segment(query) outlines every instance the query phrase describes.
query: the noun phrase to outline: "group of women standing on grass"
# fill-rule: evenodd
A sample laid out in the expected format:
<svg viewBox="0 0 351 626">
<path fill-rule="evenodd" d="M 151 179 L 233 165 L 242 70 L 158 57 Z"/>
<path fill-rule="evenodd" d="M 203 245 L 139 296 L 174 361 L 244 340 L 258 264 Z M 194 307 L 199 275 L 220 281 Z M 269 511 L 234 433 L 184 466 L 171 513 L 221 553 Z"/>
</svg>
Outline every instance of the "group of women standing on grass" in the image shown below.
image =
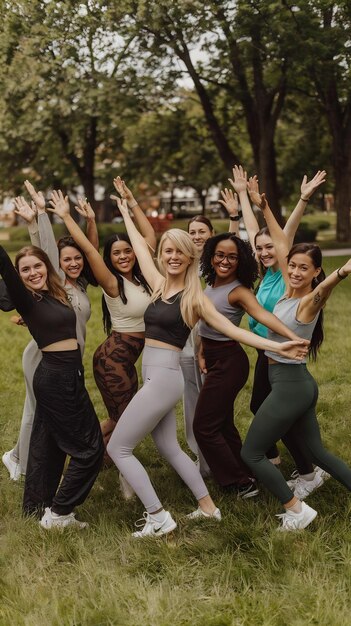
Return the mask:
<svg viewBox="0 0 351 626">
<path fill-rule="evenodd" d="M 314 356 L 322 340 L 321 311 L 333 288 L 351 272 L 351 260 L 324 280 L 319 247 L 308 244 L 290 247 L 307 199 L 324 180 L 325 172 L 319 172 L 309 183 L 305 177 L 301 186 L 301 198 L 284 230 L 275 221 L 264 194 L 260 195 L 256 178 L 248 180 L 241 166 L 233 168 L 233 192 L 226 190 L 221 194 L 230 218 L 230 233 L 214 236 L 211 224 L 204 217 L 191 220 L 188 233 L 175 228 L 163 233 L 154 265 L 155 239 L 152 228 L 125 183 L 118 177 L 113 181 L 120 197 L 116 198 L 128 235 L 116 236 L 106 244 L 103 259 L 98 252 L 92 211 L 88 203 L 80 200 L 77 210 L 88 219 L 87 237 L 70 215 L 69 204 L 61 192 L 53 192 L 49 209 L 62 218 L 72 238 L 60 246 L 61 279 L 49 259 L 39 247 L 24 248 L 15 258 L 16 271 L 4 250 L 0 250 L 0 269 L 10 297 L 37 344 L 37 364 L 32 387 L 26 378 L 27 388 L 36 402 L 25 481 L 24 510 L 28 513 L 41 512 L 41 525 L 46 528 L 85 524 L 75 519 L 73 508 L 86 498 L 102 464 L 105 442 L 107 453 L 119 469 L 122 488 L 126 496 L 136 493 L 146 509 L 135 537 L 158 536 L 173 531 L 177 523 L 163 507 L 144 467 L 133 454 L 134 449 L 150 432 L 161 455 L 167 459 L 195 496 L 199 506 L 187 516 L 191 519 L 222 518 L 202 477 L 210 473 L 221 487 L 245 499 L 257 495 L 260 482 L 273 492 L 285 506 L 281 527 L 288 530 L 307 527 L 317 513 L 301 500 L 322 483 L 328 472 L 351 490 L 351 469 L 323 448 L 315 414 L 316 386 L 305 365 L 308 350 Z M 87 315 L 82 315 L 86 283 L 81 281 L 82 270 L 103 289 L 104 324 L 109 336 L 94 354 L 94 375 L 108 412 L 108 419 L 99 424 L 84 385 L 80 351 Z M 238 342 L 257 348 L 258 354 L 251 407 L 255 415 L 243 446 L 233 419 L 233 402 L 248 378 L 248 358 Z M 174 407 L 183 394 L 185 381 L 184 406 L 188 444 L 199 459 L 196 463 L 178 446 Z M 298 475 L 289 486 L 276 466 L 280 459 L 275 444 L 281 437 L 295 459 Z M 238 195 L 249 237 L 264 274 L 256 298 L 252 291 L 258 270 L 249 244 L 238 238 L 238 200 Z M 16 199 L 16 210 L 25 218 L 46 208 L 42 198 L 29 183 L 25 184 L 35 204 L 31 208 L 21 199 Z M 262 211 L 270 230 L 259 231 L 247 194 Z M 2 457 L 11 474 L 17 471 L 18 446 Z M 143 386 L 138 392 L 135 363 L 143 349 Z M 245 312 L 250 313 L 252 333 L 238 327 Z M 38 215 L 39 244 L 44 248 L 44 230 L 39 223 L 48 216 Z M 202 252 L 200 268 L 207 286 L 203 293 L 199 277 L 198 253 Z M 60 484 L 63 467 L 67 454 L 71 459 Z"/>
</svg>

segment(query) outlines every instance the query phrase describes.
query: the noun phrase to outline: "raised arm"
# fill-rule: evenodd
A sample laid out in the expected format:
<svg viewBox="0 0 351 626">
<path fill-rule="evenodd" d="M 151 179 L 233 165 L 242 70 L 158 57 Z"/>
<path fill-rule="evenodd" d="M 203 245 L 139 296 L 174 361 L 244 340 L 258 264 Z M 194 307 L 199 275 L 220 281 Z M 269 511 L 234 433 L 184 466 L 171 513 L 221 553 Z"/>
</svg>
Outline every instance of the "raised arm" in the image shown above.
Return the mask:
<svg viewBox="0 0 351 626">
<path fill-rule="evenodd" d="M 70 214 L 68 198 L 63 195 L 62 191 L 52 191 L 52 197 L 50 201 L 51 208 L 48 208 L 48 210 L 58 215 L 64 222 L 71 235 L 77 244 L 85 254 L 96 279 L 100 286 L 102 286 L 106 293 L 112 297 L 116 297 L 119 295 L 118 284 L 116 278 L 107 267 L 99 253 L 81 230 L 79 226 L 73 219 Z"/>
<path fill-rule="evenodd" d="M 313 320 L 318 312 L 323 308 L 333 290 L 340 282 L 348 277 L 351 273 L 351 258 L 345 264 L 333 272 L 315 287 L 313 291 L 302 298 L 299 310 L 299 318 L 302 321 L 309 322 Z"/>
<path fill-rule="evenodd" d="M 247 178 L 247 174 L 243 169 L 241 165 L 237 166 L 233 166 L 233 179 L 229 179 L 229 181 L 233 187 L 239 198 L 239 202 L 242 212 L 243 219 L 252 249 L 255 250 L 255 237 L 259 229 L 259 225 L 251 207 L 247 191 L 247 187 L 248 183 Z"/>
<path fill-rule="evenodd" d="M 233 194 L 232 190 L 225 189 L 221 191 L 222 200 L 218 201 L 223 205 L 227 212 L 229 217 L 229 232 L 239 236 L 239 224 L 240 218 L 238 208 L 238 197 L 236 193 Z"/>
<path fill-rule="evenodd" d="M 31 244 L 34 246 L 40 247 L 40 241 L 38 224 L 36 219 L 37 213 L 35 205 L 32 201 L 30 206 L 23 197 L 20 196 L 15 198 L 14 203 L 15 207 L 14 212 L 27 222 L 28 232 L 29 232 Z"/>
<path fill-rule="evenodd" d="M 141 234 L 137 229 L 129 213 L 126 200 L 121 200 L 116 197 L 117 204 L 122 216 L 135 254 L 136 254 L 140 267 L 145 278 L 152 290 L 156 289 L 163 283 L 164 279 L 162 275 L 157 269 L 151 256 L 149 250 L 147 243 Z"/>
<path fill-rule="evenodd" d="M 308 349 L 307 346 L 308 342 L 298 341 L 288 341 L 281 344 L 256 335 L 254 333 L 238 327 L 231 323 L 228 319 L 218 312 L 210 300 L 204 295 L 204 318 L 208 325 L 212 326 L 216 330 L 230 338 L 257 349 L 268 350 L 289 358 L 296 359 L 301 359 L 305 357 Z"/>
<path fill-rule="evenodd" d="M 37 212 L 37 216 L 39 235 L 39 246 L 48 256 L 56 272 L 64 279 L 63 273 L 60 268 L 59 259 L 59 254 L 54 233 L 52 227 L 51 223 L 45 209 L 45 199 L 42 192 L 37 192 L 32 184 L 27 179 L 23 184 L 31 197 Z"/>
<path fill-rule="evenodd" d="M 288 219 L 284 227 L 284 231 L 287 237 L 289 248 L 293 245 L 294 238 L 304 212 L 308 202 L 316 190 L 326 179 L 326 172 L 324 171 L 318 171 L 312 179 L 308 182 L 306 174 L 303 178 L 300 189 L 301 193 L 299 201 Z"/>
<path fill-rule="evenodd" d="M 287 264 L 287 256 L 290 249 L 287 237 L 271 211 L 264 193 L 260 194 L 252 189 L 249 183 L 248 188 L 252 202 L 262 210 L 264 217 L 276 250 L 279 266 L 282 272 L 287 289 L 289 285 L 288 281 Z"/>
<path fill-rule="evenodd" d="M 88 239 L 97 251 L 99 251 L 99 239 L 98 232 L 96 224 L 95 213 L 87 199 L 80 198 L 79 196 L 78 201 L 78 206 L 75 206 L 75 208 L 80 215 L 86 220 L 86 235 Z"/>
<path fill-rule="evenodd" d="M 155 253 L 156 247 L 156 237 L 155 232 L 150 222 L 140 207 L 132 192 L 118 175 L 113 181 L 114 186 L 117 192 L 120 194 L 121 198 L 126 200 L 128 207 L 132 212 L 137 226 L 139 230 L 152 252 Z"/>
</svg>

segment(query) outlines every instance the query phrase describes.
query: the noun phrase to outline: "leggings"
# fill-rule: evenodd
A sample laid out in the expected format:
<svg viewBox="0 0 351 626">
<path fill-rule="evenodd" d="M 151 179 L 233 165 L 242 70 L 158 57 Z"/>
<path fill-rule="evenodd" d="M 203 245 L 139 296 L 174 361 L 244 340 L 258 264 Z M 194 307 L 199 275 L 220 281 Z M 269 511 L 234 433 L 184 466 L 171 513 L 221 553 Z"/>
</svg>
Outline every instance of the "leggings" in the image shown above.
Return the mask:
<svg viewBox="0 0 351 626">
<path fill-rule="evenodd" d="M 198 500 L 208 495 L 208 490 L 195 464 L 181 449 L 177 439 L 175 406 L 182 396 L 184 383 L 179 363 L 181 353 L 173 350 L 146 346 L 143 355 L 142 372 L 144 384 L 131 401 L 118 422 L 107 447 L 107 451 L 121 472 L 145 506 L 146 512 L 151 513 L 157 511 L 162 505 L 143 466 L 133 454 L 134 449 L 150 432 L 161 455 L 170 463 Z"/>
<path fill-rule="evenodd" d="M 260 407 L 271 392 L 271 385 L 269 379 L 269 370 L 268 359 L 263 350 L 257 350 L 258 355 L 255 367 L 254 380 L 250 408 L 253 414 L 256 415 Z M 302 475 L 312 473 L 314 470 L 313 465 L 308 457 L 304 454 L 299 441 L 296 437 L 294 429 L 288 431 L 282 439 L 285 446 L 294 460 L 298 471 Z M 276 443 L 267 451 L 267 457 L 270 459 L 277 457 L 279 453 Z"/>
<path fill-rule="evenodd" d="M 42 359 L 34 375 L 33 386 L 36 399 L 36 410 L 31 436 L 23 502 L 24 513 L 28 514 L 41 513 L 44 507 L 51 507 L 53 512 L 63 515 L 69 514 L 75 506 L 84 502 L 89 493 L 100 470 L 104 450 L 100 426 L 94 409 L 84 385 L 84 371 L 82 366 L 80 349 L 74 351 L 54 352 L 43 352 Z M 63 480 L 61 478 L 67 454 L 70 458 Z"/>
<path fill-rule="evenodd" d="M 233 405 L 236 397 L 247 381 L 249 373 L 249 360 L 241 345 L 234 341 L 217 341 L 202 337 L 202 342 L 207 370 L 205 381 L 200 393 L 196 409 L 194 423 L 194 433 L 199 446 L 212 472 L 214 478 L 221 487 L 247 485 L 252 475 L 243 462 L 240 455 L 242 444 L 240 435 L 234 423 L 233 412 Z"/>
<path fill-rule="evenodd" d="M 33 389 L 33 378 L 36 370 L 42 358 L 42 353 L 39 349 L 35 341 L 31 340 L 24 350 L 22 360 L 22 364 L 25 382 L 26 393 L 22 416 L 20 431 L 18 439 L 12 454 L 15 460 L 20 463 L 20 468 L 21 474 L 25 474 L 27 467 L 29 447 L 33 423 L 36 407 L 36 401 Z"/>
<path fill-rule="evenodd" d="M 130 401 L 137 391 L 138 387 L 138 379 L 135 364 L 141 353 L 144 346 L 144 339 L 136 337 L 126 334 L 113 331 L 108 338 L 96 349 L 93 359 L 93 368 L 95 380 L 107 409 L 110 419 L 117 422 Z"/>
<path fill-rule="evenodd" d="M 252 470 L 257 478 L 284 504 L 290 501 L 294 495 L 288 486 L 280 471 L 267 460 L 265 452 L 274 442 L 280 440 L 291 428 L 303 452 L 310 461 L 324 469 L 347 488 L 351 491 L 351 469 L 341 460 L 327 451 L 322 444 L 315 408 L 318 396 L 318 388 L 314 379 L 308 371 L 305 364 L 296 365 L 278 364 L 269 365 L 269 378 L 272 390 L 257 412 L 250 427 L 241 452 L 243 459 Z"/>
</svg>

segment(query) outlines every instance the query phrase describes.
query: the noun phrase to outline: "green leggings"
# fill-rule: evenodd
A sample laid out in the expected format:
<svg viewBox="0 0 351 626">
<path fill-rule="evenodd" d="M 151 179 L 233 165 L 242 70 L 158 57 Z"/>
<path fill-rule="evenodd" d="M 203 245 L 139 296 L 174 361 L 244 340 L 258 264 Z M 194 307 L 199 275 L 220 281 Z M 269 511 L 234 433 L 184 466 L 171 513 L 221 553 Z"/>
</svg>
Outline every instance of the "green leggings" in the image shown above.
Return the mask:
<svg viewBox="0 0 351 626">
<path fill-rule="evenodd" d="M 312 462 L 325 470 L 351 491 L 351 470 L 345 463 L 325 449 L 322 443 L 315 409 L 318 396 L 318 388 L 314 379 L 308 371 L 305 364 L 298 365 L 278 364 L 269 365 L 269 375 L 272 391 L 260 407 L 251 424 L 241 451 L 242 458 L 262 484 L 267 488 L 284 504 L 290 501 L 294 496 L 281 473 L 268 459 L 265 453 L 271 446 L 282 438 L 286 432 L 292 429 L 301 446 L 301 449 Z"/>
</svg>

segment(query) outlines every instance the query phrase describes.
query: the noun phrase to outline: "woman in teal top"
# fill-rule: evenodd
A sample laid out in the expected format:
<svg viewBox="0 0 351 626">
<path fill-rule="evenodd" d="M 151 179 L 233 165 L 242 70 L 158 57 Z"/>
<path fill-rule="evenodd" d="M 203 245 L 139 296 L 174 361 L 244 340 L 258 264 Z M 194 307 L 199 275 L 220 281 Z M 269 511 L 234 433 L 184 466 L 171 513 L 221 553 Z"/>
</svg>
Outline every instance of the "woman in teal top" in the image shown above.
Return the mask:
<svg viewBox="0 0 351 626">
<path fill-rule="evenodd" d="M 249 200 L 247 190 L 247 175 L 241 166 L 234 166 L 233 171 L 233 180 L 230 181 L 238 195 L 245 225 L 251 245 L 256 255 L 262 278 L 256 296 L 259 303 L 269 311 L 273 311 L 274 307 L 285 291 L 285 284 L 272 238 L 267 227 L 260 229 Z M 315 470 L 309 459 L 303 455 L 292 433 L 287 433 L 283 440 L 295 462 L 299 475 L 298 482 L 303 492 L 312 490 L 322 484 L 325 473 L 320 469 Z M 326 171 L 319 171 L 309 182 L 304 175 L 301 185 L 301 197 L 283 229 L 291 249 L 292 244 L 303 213 L 310 198 L 314 192 L 325 180 Z M 268 375 L 268 360 L 263 351 L 259 350 L 255 368 L 254 379 L 250 407 L 254 416 L 271 391 L 271 387 Z M 250 329 L 257 335 L 266 338 L 269 330 L 252 318 L 249 318 Z M 267 456 L 272 463 L 276 464 L 280 463 L 278 448 L 275 444 L 267 452 Z M 258 190 L 258 183 L 257 178 L 253 176 L 250 180 L 250 186 Z M 305 497 L 308 493 L 300 494 Z"/>
</svg>

